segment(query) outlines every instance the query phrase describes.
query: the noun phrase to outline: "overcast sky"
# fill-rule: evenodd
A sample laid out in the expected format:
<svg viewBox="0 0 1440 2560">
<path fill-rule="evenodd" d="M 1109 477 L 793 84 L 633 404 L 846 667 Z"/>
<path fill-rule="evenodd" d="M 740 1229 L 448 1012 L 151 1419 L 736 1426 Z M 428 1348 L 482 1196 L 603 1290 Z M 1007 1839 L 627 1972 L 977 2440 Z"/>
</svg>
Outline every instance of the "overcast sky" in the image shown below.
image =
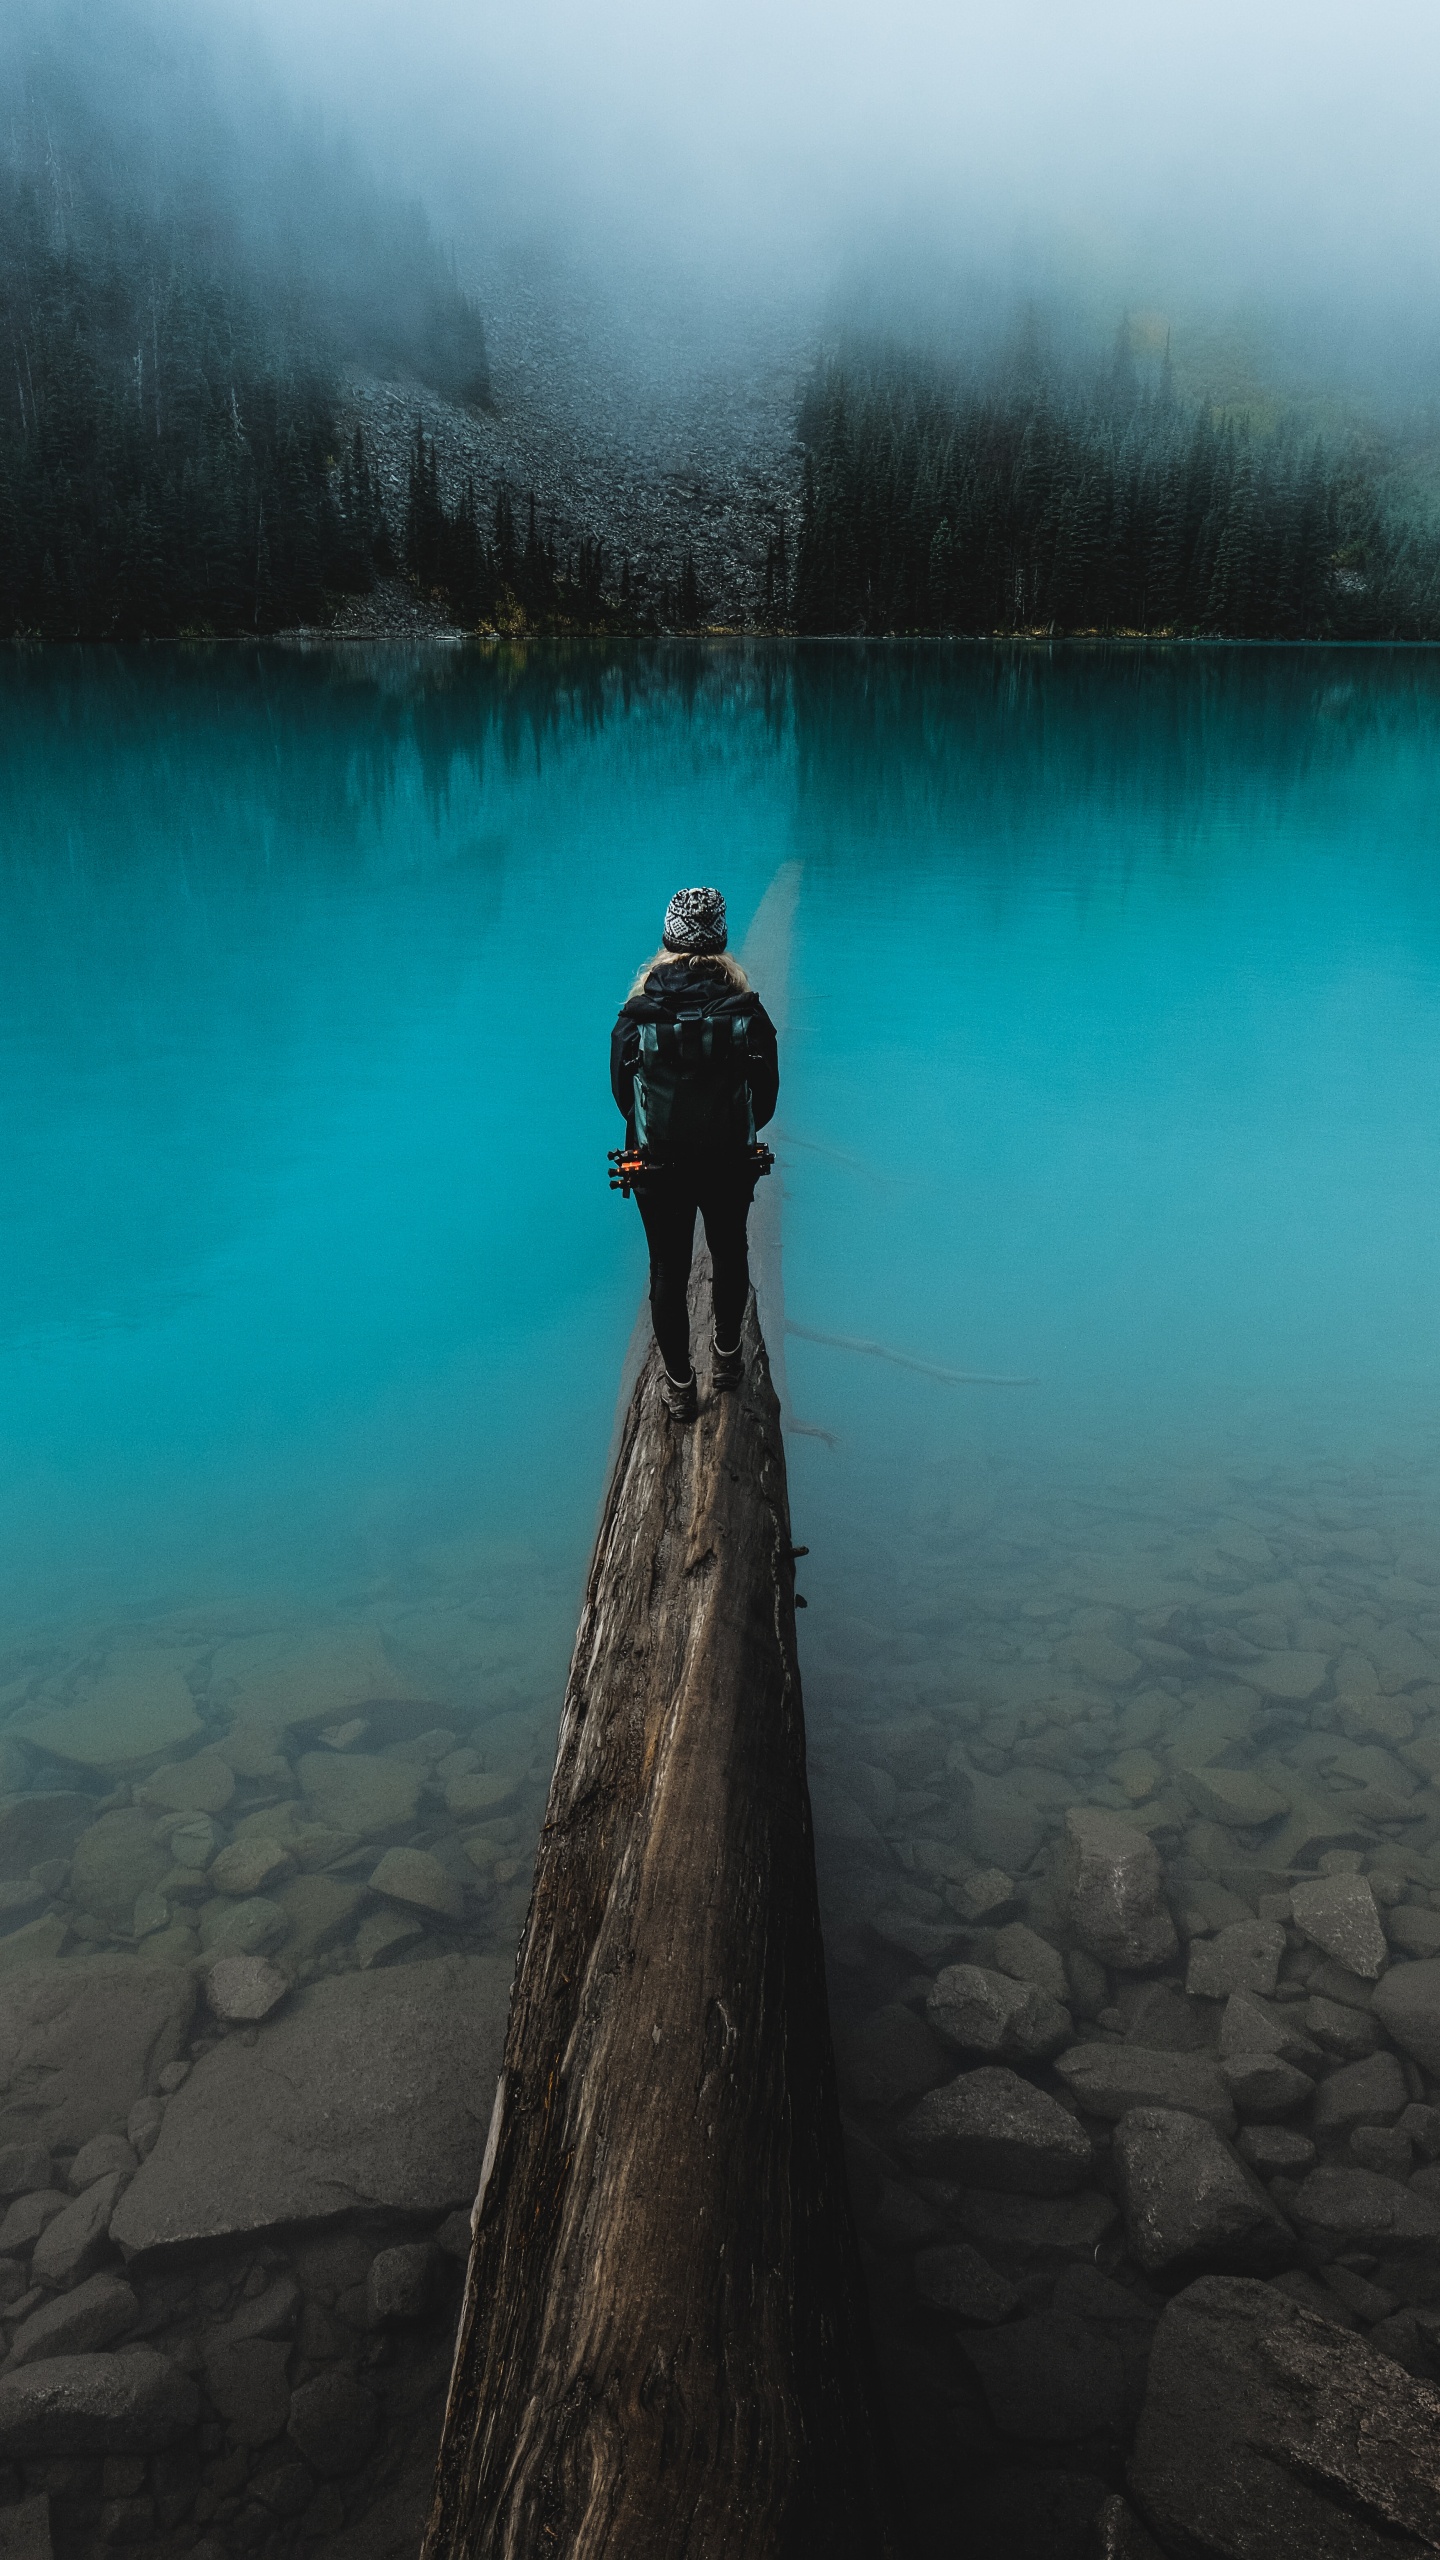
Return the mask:
<svg viewBox="0 0 1440 2560">
<path fill-rule="evenodd" d="M 1387 297 L 1430 292 L 1436 280 L 1440 10 L 1425 0 L 1063 0 L 549 0 L 206 0 L 214 11 L 248 6 L 277 57 L 429 191 L 443 220 L 518 230 L 578 211 L 598 242 L 695 243 L 804 269 L 874 238 L 918 231 L 945 250 L 1123 270 L 1138 292 L 1201 278 L 1226 291 L 1297 277 L 1328 289 L 1382 283 Z"/>
</svg>

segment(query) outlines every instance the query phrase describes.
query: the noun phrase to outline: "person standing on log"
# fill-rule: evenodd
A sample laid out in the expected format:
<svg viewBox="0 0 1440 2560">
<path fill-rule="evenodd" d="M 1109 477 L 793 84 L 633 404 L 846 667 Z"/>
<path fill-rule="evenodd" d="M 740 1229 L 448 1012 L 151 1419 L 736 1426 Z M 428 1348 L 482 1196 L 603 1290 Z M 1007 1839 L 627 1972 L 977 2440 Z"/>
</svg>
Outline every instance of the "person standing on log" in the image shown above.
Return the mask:
<svg viewBox="0 0 1440 2560">
<path fill-rule="evenodd" d="M 633 1183 L 649 1246 L 651 1319 L 663 1362 L 662 1393 L 671 1416 L 682 1423 L 695 1419 L 699 1395 L 690 1346 L 688 1292 L 697 1211 L 703 1218 L 713 1269 L 712 1383 L 718 1389 L 735 1387 L 742 1374 L 741 1330 L 749 1291 L 747 1220 L 758 1171 L 756 1135 L 775 1113 L 779 1082 L 776 1031 L 738 961 L 728 952 L 725 900 L 713 887 L 678 890 L 666 910 L 661 950 L 640 971 L 611 1034 L 611 1086 L 625 1120 L 627 1151 L 644 1156 L 644 1169 Z"/>
</svg>

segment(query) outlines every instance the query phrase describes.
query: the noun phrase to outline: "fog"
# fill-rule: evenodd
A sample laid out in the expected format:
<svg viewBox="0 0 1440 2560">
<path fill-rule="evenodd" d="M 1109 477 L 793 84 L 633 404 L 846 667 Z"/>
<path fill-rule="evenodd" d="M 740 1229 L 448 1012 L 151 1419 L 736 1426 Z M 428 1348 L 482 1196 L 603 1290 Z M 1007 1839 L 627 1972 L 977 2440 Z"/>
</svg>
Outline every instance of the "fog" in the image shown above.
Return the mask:
<svg viewBox="0 0 1440 2560">
<path fill-rule="evenodd" d="M 1082 10 L 1065 0 L 749 0 L 721 9 L 665 0 L 531 0 L 527 8 L 448 0 L 253 0 L 253 20 L 281 65 L 425 195 L 443 224 L 466 243 L 563 234 L 603 261 L 669 261 L 821 291 L 862 269 L 1010 288 L 1182 309 L 1283 306 L 1308 320 L 1347 315 L 1372 339 L 1429 340 L 1437 279 L 1437 168 L 1433 132 L 1440 29 L 1424 0 L 1374 0 L 1363 16 L 1333 0 L 1103 0 Z"/>
</svg>

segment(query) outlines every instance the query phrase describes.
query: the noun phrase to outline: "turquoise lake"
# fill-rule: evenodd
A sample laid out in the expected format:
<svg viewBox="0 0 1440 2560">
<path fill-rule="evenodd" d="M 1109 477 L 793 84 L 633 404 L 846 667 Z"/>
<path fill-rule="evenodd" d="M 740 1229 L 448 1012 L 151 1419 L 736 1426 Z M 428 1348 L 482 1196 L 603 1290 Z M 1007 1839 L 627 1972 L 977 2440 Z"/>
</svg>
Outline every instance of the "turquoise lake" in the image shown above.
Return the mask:
<svg viewBox="0 0 1440 2560">
<path fill-rule="evenodd" d="M 792 1492 L 808 1565 L 814 1677 L 857 1602 L 884 1627 L 887 1569 L 918 1513 L 1012 1483 L 1048 1497 L 1081 1473 L 1429 1454 L 1440 1386 L 1434 1312 L 1440 1233 L 1440 662 L 1422 653 L 720 644 L 457 651 L 230 649 L 12 656 L 0 678 L 3 846 L 3 1533 L 11 1646 L 174 1610 L 376 1601 L 441 1563 L 494 1581 L 524 1694 L 556 1691 L 603 1474 L 618 1372 L 644 1277 L 639 1219 L 606 1188 L 608 1023 L 677 882 L 719 881 L 739 937 L 779 864 L 801 862 L 781 1108 L 787 1298 L 794 1321 L 944 1367 L 1028 1378 L 1020 1388 L 952 1386 L 874 1358 L 791 1340 L 794 1412 L 834 1440 L 795 1439 Z"/>
</svg>

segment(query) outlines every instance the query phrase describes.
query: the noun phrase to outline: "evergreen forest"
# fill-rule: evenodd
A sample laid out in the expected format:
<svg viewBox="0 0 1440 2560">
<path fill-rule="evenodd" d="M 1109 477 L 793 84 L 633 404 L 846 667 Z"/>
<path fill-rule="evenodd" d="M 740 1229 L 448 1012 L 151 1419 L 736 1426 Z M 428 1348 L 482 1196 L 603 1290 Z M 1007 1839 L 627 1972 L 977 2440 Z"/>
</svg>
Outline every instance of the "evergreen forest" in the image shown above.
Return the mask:
<svg viewBox="0 0 1440 2560">
<path fill-rule="evenodd" d="M 1147 633 L 1254 639 L 1429 639 L 1440 635 L 1440 545 L 1394 504 L 1385 453 L 1355 437 L 1327 443 L 1286 417 L 1265 431 L 1176 396 L 1168 354 L 1147 384 L 1122 323 L 1111 359 L 1090 375 L 1047 367 L 1031 342 L 987 381 L 967 380 L 915 355 L 854 345 L 817 369 L 801 413 L 806 478 L 789 609 L 801 633 Z"/>
</svg>

